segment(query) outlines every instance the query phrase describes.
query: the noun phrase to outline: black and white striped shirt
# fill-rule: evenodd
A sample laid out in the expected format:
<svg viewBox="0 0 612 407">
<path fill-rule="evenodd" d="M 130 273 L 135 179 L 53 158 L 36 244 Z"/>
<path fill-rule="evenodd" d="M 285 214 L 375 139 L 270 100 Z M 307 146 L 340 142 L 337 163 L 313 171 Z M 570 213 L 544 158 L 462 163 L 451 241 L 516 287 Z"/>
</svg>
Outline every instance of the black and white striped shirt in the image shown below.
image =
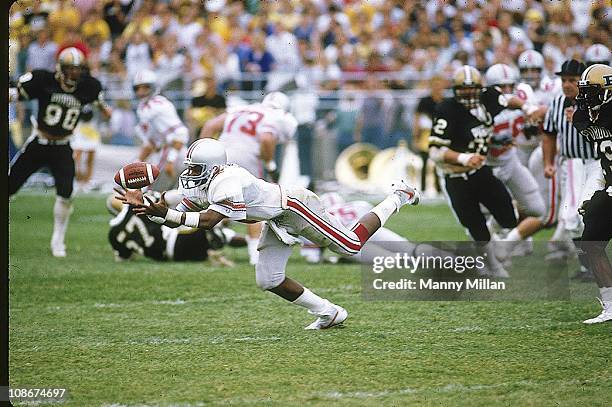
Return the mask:
<svg viewBox="0 0 612 407">
<path fill-rule="evenodd" d="M 552 100 L 545 116 L 543 128 L 545 132 L 556 134 L 560 139 L 558 144 L 560 145 L 560 155 L 567 158 L 598 159 L 598 154 L 592 143 L 588 142 L 584 137 L 580 136 L 578 132 L 568 119 L 566 114 L 565 109 L 571 107 L 571 105 L 564 95 L 561 94 Z"/>
</svg>

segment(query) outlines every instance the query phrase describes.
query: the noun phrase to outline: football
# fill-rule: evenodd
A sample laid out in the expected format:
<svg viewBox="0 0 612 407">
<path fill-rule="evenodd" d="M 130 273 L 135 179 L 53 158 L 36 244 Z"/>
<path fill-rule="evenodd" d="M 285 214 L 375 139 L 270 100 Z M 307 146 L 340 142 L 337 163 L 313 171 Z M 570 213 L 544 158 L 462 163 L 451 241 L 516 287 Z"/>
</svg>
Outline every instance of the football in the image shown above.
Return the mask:
<svg viewBox="0 0 612 407">
<path fill-rule="evenodd" d="M 160 172 L 157 166 L 144 162 L 134 162 L 123 167 L 114 175 L 114 181 L 119 185 L 126 189 L 136 189 L 145 187 L 153 184 L 159 175 Z"/>
</svg>

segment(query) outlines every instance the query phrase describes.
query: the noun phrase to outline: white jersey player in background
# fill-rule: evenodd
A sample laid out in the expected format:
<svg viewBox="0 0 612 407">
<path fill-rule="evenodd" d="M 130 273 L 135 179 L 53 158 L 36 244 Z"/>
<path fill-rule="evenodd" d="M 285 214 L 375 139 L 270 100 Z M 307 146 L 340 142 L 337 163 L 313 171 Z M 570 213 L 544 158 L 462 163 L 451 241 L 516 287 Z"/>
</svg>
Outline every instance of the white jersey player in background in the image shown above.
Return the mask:
<svg viewBox="0 0 612 407">
<path fill-rule="evenodd" d="M 181 162 L 186 150 L 185 146 L 189 140 L 189 133 L 187 128 L 179 117 L 173 104 L 165 97 L 157 93 L 157 79 L 156 74 L 149 70 L 143 70 L 136 73 L 132 81 L 133 89 L 139 101 L 137 109 L 138 124 L 136 128 L 136 134 L 143 142 L 139 157 L 139 161 L 147 161 L 157 165 L 163 173 L 152 188 L 158 190 L 166 190 L 172 188 L 176 182 L 176 176 L 181 168 Z"/>
<path fill-rule="evenodd" d="M 539 186 L 539 190 L 545 205 L 545 215 L 543 219 L 544 227 L 550 227 L 556 224 L 555 231 L 549 242 L 549 251 L 552 256 L 567 256 L 573 245 L 562 224 L 559 220 L 560 186 L 559 177 L 545 178 L 544 173 L 544 168 L 542 146 L 542 123 L 550 102 L 562 91 L 560 78 L 556 77 L 552 78 L 544 75 L 544 57 L 538 52 L 534 50 L 527 50 L 519 55 L 517 62 L 519 69 L 521 81 L 531 86 L 533 90 L 533 103 L 539 106 L 537 113 L 531 117 L 532 125 L 537 125 L 538 133 L 531 138 L 536 141 L 537 146 L 530 155 L 526 164 L 530 172 L 535 179 Z M 519 158 L 526 157 L 519 153 Z"/>
<path fill-rule="evenodd" d="M 296 281 L 286 276 L 285 269 L 292 252 L 292 246 L 300 243 L 300 236 L 342 255 L 357 254 L 372 235 L 395 213 L 406 205 L 417 205 L 420 199 L 420 192 L 401 181 L 392 186 L 392 192 L 380 203 L 359 220 L 355 227 L 351 229 L 344 227 L 339 220 L 328 213 L 316 194 L 302 187 L 285 187 L 258 179 L 240 166 L 227 163 L 227 155 L 223 143 L 213 139 L 200 139 L 189 147 L 185 161 L 187 168 L 179 177 L 179 191 L 185 196 L 176 209 L 169 209 L 165 204 L 148 201 L 145 205 L 141 190 L 119 191 L 118 199 L 132 206 L 135 213 L 148 215 L 152 220 L 174 227 L 184 225 L 192 227 L 209 229 L 225 219 L 248 223 L 265 221 L 259 245 L 260 254 L 256 268 L 256 281 L 258 286 L 306 309 L 318 318 L 306 329 L 322 329 L 340 324 L 349 316 L 345 309 L 315 294 Z"/>
<path fill-rule="evenodd" d="M 277 144 L 283 144 L 293 137 L 297 128 L 297 120 L 289 111 L 289 98 L 281 92 L 271 92 L 265 96 L 262 102 L 228 109 L 226 112 L 206 122 L 201 131 L 200 138 L 211 138 L 216 134 L 220 133 L 219 139 L 225 146 L 228 158 L 228 162 L 237 164 L 248 171 L 257 178 L 264 178 L 264 168 L 274 183 L 278 181 L 278 169 L 274 157 Z M 262 228 L 261 224 L 256 223 L 247 225 L 247 245 L 250 265 L 256 265 L 258 256 L 257 247 Z"/>
<path fill-rule="evenodd" d="M 544 201 L 540 193 L 538 183 L 523 163 L 519 160 L 518 149 L 515 145 L 520 139 L 526 140 L 530 137 L 525 134 L 537 134 L 532 125 L 528 125 L 523 111 L 506 109 L 496 116 L 494 120 L 494 129 L 488 153 L 487 162 L 493 169 L 494 175 L 505 184 L 515 201 L 519 213 L 520 223 L 503 240 L 510 242 L 518 242 L 529 238 L 544 227 L 547 219 Z M 517 96 L 527 104 L 533 106 L 532 110 L 538 108 L 535 103 L 532 87 L 525 83 L 518 83 L 518 73 L 511 67 L 505 64 L 495 64 L 486 71 L 485 78 L 488 86 L 494 86 L 500 89 L 502 94 Z M 505 260 L 516 245 L 509 243 L 499 247 L 500 257 Z M 531 251 L 530 246 L 520 254 Z"/>
</svg>

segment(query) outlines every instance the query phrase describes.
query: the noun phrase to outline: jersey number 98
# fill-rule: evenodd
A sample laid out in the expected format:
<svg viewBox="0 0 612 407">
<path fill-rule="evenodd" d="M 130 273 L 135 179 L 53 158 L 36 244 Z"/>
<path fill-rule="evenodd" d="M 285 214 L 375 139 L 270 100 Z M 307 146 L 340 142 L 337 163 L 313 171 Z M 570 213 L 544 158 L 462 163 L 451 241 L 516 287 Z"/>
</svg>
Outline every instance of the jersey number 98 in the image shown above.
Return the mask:
<svg viewBox="0 0 612 407">
<path fill-rule="evenodd" d="M 45 112 L 44 121 L 48 126 L 53 126 L 57 125 L 60 121 L 62 117 L 63 113 L 63 109 L 60 105 L 52 103 L 48 105 Z M 80 113 L 80 109 L 76 108 L 67 109 L 62 122 L 62 126 L 65 130 L 72 131 L 75 127 L 79 117 Z"/>
</svg>

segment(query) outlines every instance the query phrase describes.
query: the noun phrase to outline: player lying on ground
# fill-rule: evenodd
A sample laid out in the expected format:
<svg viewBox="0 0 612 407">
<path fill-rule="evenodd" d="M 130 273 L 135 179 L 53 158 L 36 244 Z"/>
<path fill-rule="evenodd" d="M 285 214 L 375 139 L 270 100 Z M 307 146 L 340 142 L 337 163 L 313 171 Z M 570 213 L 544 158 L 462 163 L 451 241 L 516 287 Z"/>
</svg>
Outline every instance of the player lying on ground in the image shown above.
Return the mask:
<svg viewBox="0 0 612 407">
<path fill-rule="evenodd" d="M 227 162 L 227 157 L 223 143 L 213 139 L 202 139 L 193 143 L 188 150 L 185 162 L 187 169 L 179 176 L 180 190 L 184 197 L 176 210 L 168 208 L 163 202 L 157 203 L 149 199 L 144 200 L 140 190 L 129 190 L 120 194 L 117 198 L 132 206 L 135 213 L 149 216 L 159 222 L 169 226 L 184 225 L 199 228 L 210 229 L 223 220 L 228 219 L 244 222 L 266 221 L 259 243 L 260 254 L 256 268 L 256 282 L 261 289 L 269 291 L 297 305 L 307 308 L 317 319 L 306 329 L 324 329 L 341 323 L 349 316 L 345 309 L 313 293 L 296 281 L 285 276 L 285 268 L 292 251 L 292 246 L 300 242 L 300 236 L 342 255 L 353 255 L 359 253 L 364 243 L 395 213 L 404 205 L 417 205 L 420 198 L 419 192 L 401 181 L 392 186 L 393 192 L 373 209 L 360 219 L 356 226 L 350 230 L 344 227 L 338 219 L 327 213 L 318 196 L 311 191 L 301 187 L 288 188 L 259 179 L 240 167 Z"/>
<path fill-rule="evenodd" d="M 111 195 L 107 200 L 107 208 L 114 216 L 110 223 L 108 238 L 115 254 L 115 259 L 118 261 L 131 260 L 136 253 L 157 261 L 204 261 L 209 259 L 214 266 L 221 266 L 232 267 L 234 263 L 224 257 L 220 250 L 226 245 L 237 247 L 246 245 L 245 239 L 228 228 L 216 227 L 211 230 L 196 229 L 183 226 L 176 228 L 171 228 L 152 221 L 146 217 L 136 216 L 130 209 L 129 205 L 125 205 Z M 146 196 L 156 202 L 163 200 L 168 205 L 177 204 L 180 200 L 173 200 L 175 196 L 180 196 L 176 190 L 172 190 L 163 195 L 153 191 L 146 192 Z"/>
</svg>

